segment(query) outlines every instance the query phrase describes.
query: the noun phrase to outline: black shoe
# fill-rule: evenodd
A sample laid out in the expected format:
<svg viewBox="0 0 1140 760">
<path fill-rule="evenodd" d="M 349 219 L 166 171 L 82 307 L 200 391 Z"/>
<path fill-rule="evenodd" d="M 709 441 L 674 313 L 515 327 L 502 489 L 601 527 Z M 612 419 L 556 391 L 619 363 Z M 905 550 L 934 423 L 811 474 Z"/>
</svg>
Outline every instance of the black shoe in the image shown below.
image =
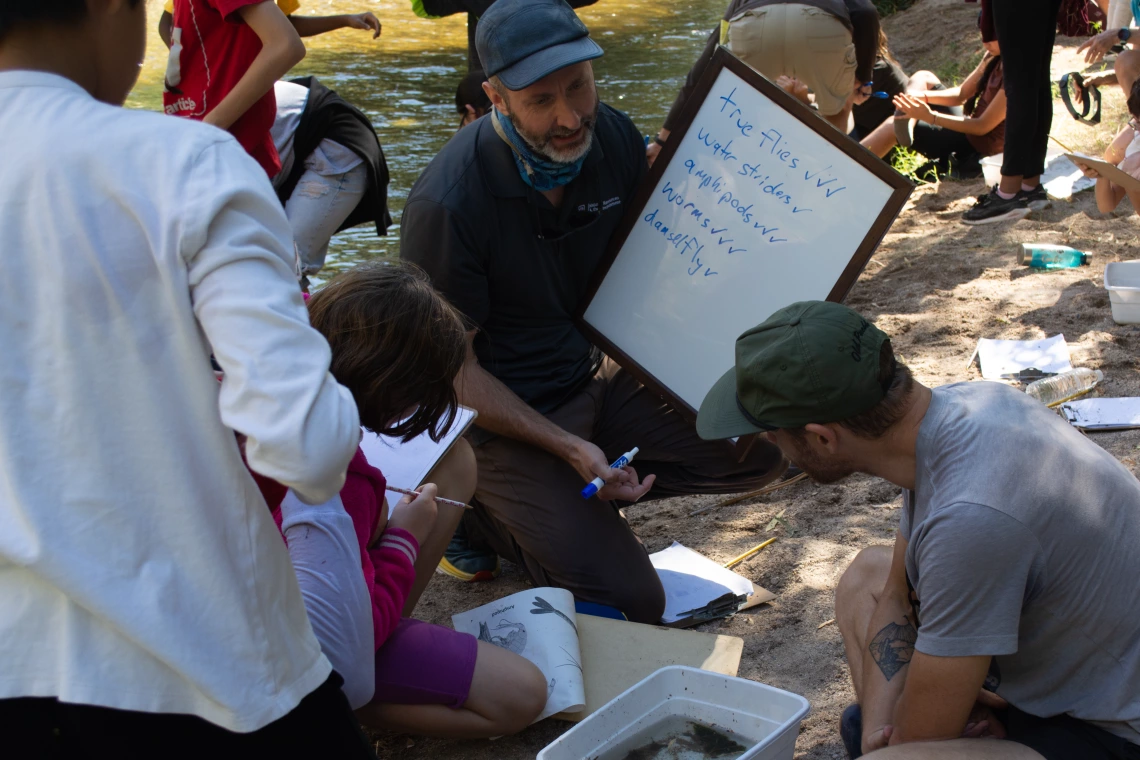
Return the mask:
<svg viewBox="0 0 1140 760">
<path fill-rule="evenodd" d="M 841 738 L 850 759 L 854 760 L 862 756 L 862 718 L 860 706 L 856 703 L 848 706 L 842 714 L 840 728 Z"/>
<path fill-rule="evenodd" d="M 1039 184 L 1032 190 L 1028 191 L 1022 190 L 1017 195 L 1026 201 L 1029 208 L 1034 211 L 1039 211 L 1050 207 L 1051 202 L 1043 186 Z"/>
<path fill-rule="evenodd" d="M 1031 210 L 1025 198 L 1020 191 L 1011 199 L 1005 199 L 999 196 L 996 184 L 989 194 L 978 197 L 974 207 L 964 213 L 961 220 L 966 224 L 977 225 L 1007 221 L 1018 220 L 1029 215 Z"/>
</svg>

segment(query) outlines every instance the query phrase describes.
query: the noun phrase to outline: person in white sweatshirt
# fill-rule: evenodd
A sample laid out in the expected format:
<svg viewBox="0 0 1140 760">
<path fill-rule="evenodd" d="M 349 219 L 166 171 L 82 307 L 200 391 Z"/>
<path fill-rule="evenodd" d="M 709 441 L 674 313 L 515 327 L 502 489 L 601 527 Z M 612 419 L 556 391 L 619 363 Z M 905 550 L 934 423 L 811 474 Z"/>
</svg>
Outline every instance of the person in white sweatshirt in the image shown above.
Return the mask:
<svg viewBox="0 0 1140 760">
<path fill-rule="evenodd" d="M 0 719 L 7 747 L 38 757 L 114 752 L 120 758 L 178 751 L 199 756 L 236 750 L 255 756 L 373 757 L 306 616 L 296 576 L 268 509 L 242 461 L 234 432 L 244 435 L 250 469 L 289 486 L 302 502 L 339 510 L 338 491 L 361 434 L 353 397 L 329 375 L 329 345 L 309 324 L 294 274 L 290 227 L 264 172 L 227 132 L 198 122 L 119 108 L 138 75 L 145 43 L 146 15 L 143 0 L 11 0 L 0 5 L 0 254 L 6 276 L 0 282 L 0 614 Z M 211 353 L 225 372 L 220 384 L 210 369 Z"/>
</svg>

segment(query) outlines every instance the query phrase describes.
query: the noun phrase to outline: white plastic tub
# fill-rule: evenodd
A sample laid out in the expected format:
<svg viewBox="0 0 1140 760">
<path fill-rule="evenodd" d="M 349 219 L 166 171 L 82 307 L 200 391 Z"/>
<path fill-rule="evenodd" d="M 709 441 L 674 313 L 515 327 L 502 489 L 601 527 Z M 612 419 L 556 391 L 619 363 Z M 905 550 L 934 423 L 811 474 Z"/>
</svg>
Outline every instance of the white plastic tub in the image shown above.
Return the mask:
<svg viewBox="0 0 1140 760">
<path fill-rule="evenodd" d="M 1104 276 L 1104 285 L 1109 294 L 1113 320 L 1119 324 L 1140 324 L 1140 260 L 1123 262 L 1111 262 L 1106 265 Z"/>
<path fill-rule="evenodd" d="M 1000 182 L 1001 174 L 1001 169 L 1004 154 L 996 154 L 996 155 L 985 157 L 981 160 L 981 164 L 984 180 L 987 187 L 992 187 Z"/>
<path fill-rule="evenodd" d="M 792 760 L 800 723 L 810 708 L 808 701 L 801 696 L 759 683 L 683 666 L 669 666 L 659 670 L 618 696 L 546 747 L 537 755 L 537 760 L 593 760 L 600 757 L 621 757 L 647 741 L 644 732 L 655 724 L 674 716 L 711 726 L 736 738 L 757 743 L 740 756 L 738 760 Z"/>
</svg>

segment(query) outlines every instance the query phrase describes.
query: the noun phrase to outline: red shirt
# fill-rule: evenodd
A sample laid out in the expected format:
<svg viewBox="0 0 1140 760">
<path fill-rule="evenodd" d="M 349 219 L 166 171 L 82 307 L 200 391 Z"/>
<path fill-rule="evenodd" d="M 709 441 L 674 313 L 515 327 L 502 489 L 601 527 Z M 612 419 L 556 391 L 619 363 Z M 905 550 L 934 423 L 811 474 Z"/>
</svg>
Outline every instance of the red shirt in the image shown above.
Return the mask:
<svg viewBox="0 0 1140 760">
<path fill-rule="evenodd" d="M 260 38 L 241 18 L 240 9 L 264 0 L 174 0 L 172 51 L 168 60 L 164 101 L 165 113 L 200 120 L 224 98 L 245 73 L 262 48 Z M 276 113 L 276 103 L 272 88 L 228 128 L 249 154 L 257 160 L 271 178 L 281 170 L 280 160 L 270 134 Z"/>
</svg>

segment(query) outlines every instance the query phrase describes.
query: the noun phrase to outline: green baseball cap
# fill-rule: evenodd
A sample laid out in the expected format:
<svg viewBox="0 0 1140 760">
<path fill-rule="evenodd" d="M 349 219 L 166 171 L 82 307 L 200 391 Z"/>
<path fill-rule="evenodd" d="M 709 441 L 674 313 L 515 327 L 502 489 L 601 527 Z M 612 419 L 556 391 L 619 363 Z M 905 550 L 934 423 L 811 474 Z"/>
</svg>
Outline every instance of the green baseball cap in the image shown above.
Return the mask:
<svg viewBox="0 0 1140 760">
<path fill-rule="evenodd" d="M 705 396 L 698 413 L 697 432 L 702 439 L 715 440 L 785 428 L 797 428 L 809 423 L 827 423 L 842 420 L 869 410 L 883 399 L 886 391 L 879 383 L 880 349 L 890 338 L 859 314 L 842 304 L 820 301 L 800 301 L 778 311 L 761 324 L 743 333 L 735 343 L 736 363 Z"/>
</svg>

